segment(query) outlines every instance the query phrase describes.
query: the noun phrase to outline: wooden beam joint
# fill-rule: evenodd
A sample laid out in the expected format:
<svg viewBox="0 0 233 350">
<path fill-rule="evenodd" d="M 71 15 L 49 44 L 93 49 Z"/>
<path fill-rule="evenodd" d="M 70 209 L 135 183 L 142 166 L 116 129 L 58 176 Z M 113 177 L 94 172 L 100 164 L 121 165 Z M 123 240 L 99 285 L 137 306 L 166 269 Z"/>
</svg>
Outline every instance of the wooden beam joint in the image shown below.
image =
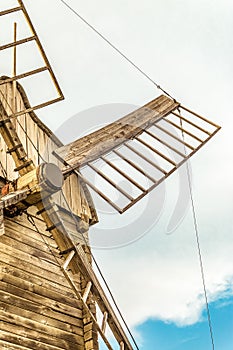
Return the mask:
<svg viewBox="0 0 233 350">
<path fill-rule="evenodd" d="M 89 281 L 86 286 L 85 290 L 82 297 L 84 302 L 86 303 L 88 297 L 92 286 L 92 282 Z"/>
<path fill-rule="evenodd" d="M 33 164 L 33 162 L 34 161 L 30 160 L 28 161 L 14 169 L 15 172 L 17 172 L 25 168 L 26 167 L 27 167 Z"/>
</svg>

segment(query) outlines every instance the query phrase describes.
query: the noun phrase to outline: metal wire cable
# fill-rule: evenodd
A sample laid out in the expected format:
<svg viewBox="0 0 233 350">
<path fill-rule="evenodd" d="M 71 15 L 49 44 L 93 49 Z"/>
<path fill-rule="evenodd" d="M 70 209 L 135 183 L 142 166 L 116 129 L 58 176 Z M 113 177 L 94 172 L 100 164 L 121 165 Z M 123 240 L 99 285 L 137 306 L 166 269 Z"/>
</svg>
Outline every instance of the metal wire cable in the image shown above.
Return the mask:
<svg viewBox="0 0 233 350">
<path fill-rule="evenodd" d="M 130 64 L 148 80 L 160 90 L 169 97 L 175 101 L 176 101 L 174 97 L 173 97 L 157 83 L 144 71 L 137 65 L 116 46 L 91 24 L 72 7 L 65 1 L 64 0 L 60 0 L 60 1 L 83 22 L 93 31 L 102 39 L 115 51 L 122 57 Z"/>
<path fill-rule="evenodd" d="M 102 279 L 107 289 L 116 308 L 132 340 L 137 350 L 139 350 L 139 348 L 135 339 L 123 315 L 120 310 L 119 306 L 118 306 L 116 301 L 106 280 L 91 250 L 90 249 L 90 254 Z M 75 223 L 77 223 L 77 219 L 76 219 L 64 194 L 61 190 L 62 196 L 68 208 Z M 83 234 L 83 239 L 86 245 L 89 246 L 89 242 L 87 242 L 87 241 L 84 235 Z"/>
<path fill-rule="evenodd" d="M 122 314 L 119 308 L 107 282 L 103 275 L 99 266 L 95 258 L 91 252 L 91 256 L 104 283 L 105 284 L 107 289 L 118 312 L 125 326 L 133 341 L 135 345 L 137 350 L 139 350 L 139 348 Z M 26 136 L 29 140 L 34 148 L 37 152 L 39 157 L 43 160 L 38 149 L 37 148 L 34 144 L 30 137 L 28 137 L 26 130 L 25 131 L 23 127 L 19 121 L 17 117 L 16 119 L 18 124 L 25 134 Z M 36 225 L 33 217 L 28 213 L 27 212 L 27 217 L 29 222 L 35 227 L 38 233 L 40 233 Z M 76 224 L 76 218 L 75 218 L 71 209 L 65 197 L 63 192 L 62 191 L 62 195 L 71 214 Z M 12 111 L 13 113 L 12 107 L 11 107 L 3 93 L 0 91 L 1 94 L 3 98 L 9 107 Z M 83 236 L 86 245 L 88 245 L 88 243 L 85 237 Z M 53 255 L 57 262 L 58 264 L 57 258 Z M 53 253 L 52 250 L 50 249 L 51 253 Z M 2 163 L 0 163 L 1 167 Z M 2 166 L 3 170 L 6 170 L 3 168 Z M 48 245 L 46 241 L 45 243 Z M 45 242 L 44 238 L 43 239 Z"/>
<path fill-rule="evenodd" d="M 200 240 L 199 236 L 199 232 L 197 216 L 195 207 L 195 203 L 193 193 L 191 181 L 191 175 L 189 165 L 187 161 L 186 163 L 187 174 L 188 180 L 189 188 L 191 203 L 192 212 L 194 227 L 195 235 L 197 246 L 201 275 L 205 300 L 208 323 L 210 335 L 211 340 L 212 350 L 215 350 L 215 345 L 214 338 L 213 329 L 210 311 L 208 298 L 206 286 L 206 281 L 204 267 L 201 248 Z M 182 135 L 183 141 L 185 141 L 185 137 L 184 136 L 182 119 L 180 117 L 180 125 L 182 129 Z M 185 153 L 187 156 L 187 151 L 185 145 L 184 146 Z M 181 113 L 179 109 L 178 108 L 178 111 L 181 117 Z"/>
<path fill-rule="evenodd" d="M 26 153 L 28 157 L 28 149 L 29 149 L 28 145 L 28 141 L 30 142 L 32 146 L 35 150 L 37 152 L 38 158 L 39 160 L 39 158 L 44 162 L 46 162 L 44 158 L 41 155 L 38 148 L 34 143 L 30 137 L 28 136 L 27 129 L 27 122 L 25 122 L 26 129 L 24 129 L 24 128 L 20 122 L 18 117 L 16 117 L 16 122 L 24 133 L 26 137 Z M 14 111 L 13 111 L 12 107 L 5 96 L 4 95 L 2 91 L 0 89 L 0 93 L 3 99 L 4 100 L 11 111 L 12 113 L 12 115 L 14 115 Z"/>
<path fill-rule="evenodd" d="M 130 330 L 125 321 L 121 312 L 119 309 L 108 285 L 91 251 L 90 252 L 91 256 L 108 290 L 119 313 L 121 318 L 125 325 L 135 345 L 137 350 L 140 350 Z M 35 228 L 36 232 L 39 233 L 43 241 L 46 245 L 49 250 L 53 256 L 59 267 L 60 265 L 60 263 L 54 253 L 50 245 L 45 239 L 43 234 L 38 228 L 34 220 L 36 217 L 27 212 L 26 211 L 27 219 L 31 225 Z M 89 245 L 88 244 L 85 237 L 83 236 L 85 243 L 85 244 Z M 64 198 L 66 202 L 67 204 L 67 202 L 64 196 L 63 198 Z M 71 212 L 72 216 L 73 216 L 72 210 Z M 75 221 L 77 220 L 74 217 Z"/>
<path fill-rule="evenodd" d="M 4 179 L 7 180 L 7 173 L 5 169 L 1 160 L 0 161 L 0 166 Z"/>
</svg>

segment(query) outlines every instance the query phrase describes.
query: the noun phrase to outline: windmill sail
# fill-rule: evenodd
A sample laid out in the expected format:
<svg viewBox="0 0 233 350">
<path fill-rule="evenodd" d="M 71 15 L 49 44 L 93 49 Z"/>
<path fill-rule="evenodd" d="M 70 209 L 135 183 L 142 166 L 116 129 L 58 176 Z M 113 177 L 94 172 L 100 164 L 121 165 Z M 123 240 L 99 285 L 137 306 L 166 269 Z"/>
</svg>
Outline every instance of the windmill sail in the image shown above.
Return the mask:
<svg viewBox="0 0 233 350">
<path fill-rule="evenodd" d="M 65 163 L 64 173 L 69 173 L 75 170 L 79 172 L 79 176 L 97 193 L 118 211 L 123 213 L 163 181 L 205 144 L 221 127 L 191 111 L 166 96 L 162 95 L 141 108 L 99 130 L 92 133 L 56 150 L 53 154 Z"/>
</svg>

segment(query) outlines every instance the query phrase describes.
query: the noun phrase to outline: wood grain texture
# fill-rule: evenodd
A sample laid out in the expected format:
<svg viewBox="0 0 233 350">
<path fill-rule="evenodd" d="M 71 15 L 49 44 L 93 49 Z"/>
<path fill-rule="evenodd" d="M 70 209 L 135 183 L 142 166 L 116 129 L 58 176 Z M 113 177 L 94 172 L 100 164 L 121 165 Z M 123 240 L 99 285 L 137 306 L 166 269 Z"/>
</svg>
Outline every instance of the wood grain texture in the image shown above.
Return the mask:
<svg viewBox="0 0 233 350">
<path fill-rule="evenodd" d="M 34 112 L 31 112 L 12 119 L 12 123 L 23 147 L 26 151 L 28 158 L 32 160 L 35 166 L 39 165 L 43 162 L 51 162 L 59 166 L 61 166 L 57 158 L 52 155 L 53 151 L 62 145 L 58 138 L 49 130 L 49 128 L 40 121 Z M 85 184 L 79 180 L 78 176 L 74 174 L 66 180 L 63 189 L 64 194 L 72 210 L 81 218 L 86 217 L 89 223 L 93 224 L 99 221 L 98 219 L 90 193 Z M 2 137 L 0 137 L 0 158 L 4 169 L 7 171 L 8 179 L 13 180 L 18 178 L 18 173 L 14 171 L 16 166 L 11 154 L 6 153 L 10 144 L 6 145 Z M 13 83 L 5 83 L 0 86 L 0 101 L 9 116 L 12 114 L 12 109 Z M 19 110 L 30 107 L 30 105 L 25 92 L 21 85 L 17 82 L 16 99 L 16 108 Z M 61 196 L 58 204 L 63 205 L 64 200 Z M 6 77 L 1 77 L 0 81 L 3 82 L 8 78 Z M 0 166 L 0 176 L 5 176 Z M 15 152 L 15 159 L 18 155 Z"/>
<path fill-rule="evenodd" d="M 83 305 L 74 293 L 63 274 L 60 265 L 64 264 L 64 258 L 60 253 L 60 248 L 44 221 L 43 217 L 37 214 L 38 208 L 31 207 L 27 210 L 33 217 L 36 227 L 29 222 L 26 214 L 12 218 L 6 218 L 0 222 L 2 228 L 0 238 L 0 349 L 23 350 L 27 349 L 40 350 L 86 350 L 84 335 L 84 318 Z M 28 113 L 12 120 L 12 126 L 16 132 L 26 152 L 27 158 L 33 159 L 33 163 L 36 167 L 44 161 L 58 163 L 57 159 L 52 156 L 52 151 L 62 144 L 38 118 L 34 113 Z M 66 180 L 64 187 L 64 193 L 67 201 L 80 222 L 85 221 L 87 230 L 90 223 L 95 223 L 98 219 L 88 190 L 85 185 L 79 181 L 78 177 L 74 174 Z M 15 163 L 11 154 L 6 152 L 11 145 L 5 143 L 2 137 L 0 137 L 0 158 L 9 180 L 16 180 L 19 174 L 14 171 Z M 9 83 L 0 85 L 0 100 L 9 115 L 11 114 L 12 90 L 13 83 Z M 28 106 L 26 96 L 21 86 L 17 82 L 16 99 L 16 108 L 21 109 Z M 68 214 L 64 214 L 63 219 L 73 236 L 73 240 L 81 240 L 82 236 L 78 234 Z M 82 291 L 82 280 L 79 269 L 76 269 L 74 279 L 78 290 Z M 58 204 L 62 207 L 65 203 L 64 198 L 57 196 Z M 14 204 L 14 199 L 9 198 L 7 204 Z M 0 168 L 0 176 L 4 177 L 4 170 Z M 0 201 L 1 215 L 4 203 Z M 95 350 L 99 347 L 96 341 Z M 53 224 L 50 217 L 49 224 Z M 18 183 L 25 180 L 21 178 Z"/>
<path fill-rule="evenodd" d="M 122 144 L 128 140 L 133 138 L 141 133 L 155 122 L 159 120 L 180 105 L 164 95 L 161 96 L 152 101 L 139 109 L 99 130 L 94 132 L 75 141 L 66 146 L 63 146 L 55 151 L 54 153 L 59 159 L 63 160 L 68 164 L 67 169 L 72 168 L 78 168 L 96 159 Z"/>
<path fill-rule="evenodd" d="M 14 223 L 12 228 L 10 220 L 6 220 L 5 234 L 0 237 L 0 311 L 1 318 L 0 329 L 0 341 L 7 343 L 11 346 L 22 346 L 27 349 L 84 349 L 83 334 L 83 313 L 81 304 L 74 295 L 63 275 L 59 267 L 58 260 L 62 258 L 53 247 L 54 255 L 50 252 L 46 243 L 38 239 L 38 233 L 33 230 L 33 227 L 24 227 L 24 230 L 18 223 Z"/>
</svg>

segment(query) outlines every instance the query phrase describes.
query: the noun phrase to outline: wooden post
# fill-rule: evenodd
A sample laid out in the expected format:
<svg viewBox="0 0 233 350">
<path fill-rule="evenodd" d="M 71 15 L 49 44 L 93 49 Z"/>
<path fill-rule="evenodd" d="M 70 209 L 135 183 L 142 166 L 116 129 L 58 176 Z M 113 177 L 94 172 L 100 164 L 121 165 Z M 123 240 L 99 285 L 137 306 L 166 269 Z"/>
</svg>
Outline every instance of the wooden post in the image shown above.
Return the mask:
<svg viewBox="0 0 233 350">
<path fill-rule="evenodd" d="M 15 44 L 13 48 L 13 67 L 12 76 L 13 78 L 16 77 L 17 72 L 17 48 L 16 44 L 17 38 L 17 24 L 15 21 L 14 26 L 14 44 Z M 16 107 L 17 109 L 16 102 L 16 87 L 17 89 L 16 83 L 17 85 L 16 80 L 13 80 L 12 85 L 13 83 L 12 96 L 12 100 L 13 98 L 12 104 L 12 108 L 13 114 L 16 113 Z"/>
<path fill-rule="evenodd" d="M 103 333 L 105 333 L 107 324 L 108 314 L 107 312 L 104 312 L 102 324 L 102 327 L 101 328 Z"/>
<path fill-rule="evenodd" d="M 125 348 L 123 340 L 120 344 L 120 350 L 124 350 Z"/>
</svg>

